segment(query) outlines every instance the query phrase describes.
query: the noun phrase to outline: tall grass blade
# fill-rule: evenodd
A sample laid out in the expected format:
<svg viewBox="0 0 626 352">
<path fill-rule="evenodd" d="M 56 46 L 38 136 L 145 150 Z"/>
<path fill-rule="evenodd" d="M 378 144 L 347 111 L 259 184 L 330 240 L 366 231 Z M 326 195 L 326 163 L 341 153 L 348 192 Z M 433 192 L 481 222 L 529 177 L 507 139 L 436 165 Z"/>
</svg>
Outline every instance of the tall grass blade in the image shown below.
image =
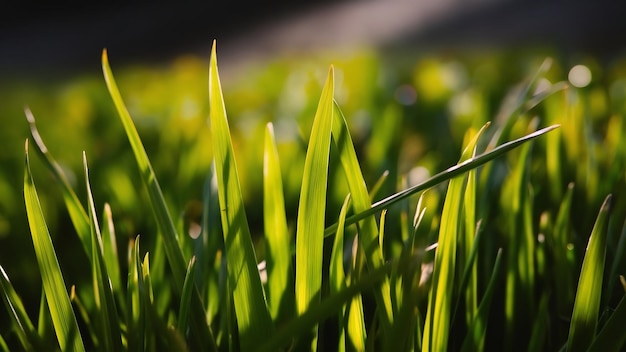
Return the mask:
<svg viewBox="0 0 626 352">
<path fill-rule="evenodd" d="M 46 166 L 52 173 L 61 187 L 64 201 L 72 222 L 77 232 L 77 234 L 89 259 L 91 259 L 91 236 L 89 218 L 85 209 L 80 202 L 77 195 L 72 189 L 60 165 L 57 163 L 44 143 L 36 125 L 36 121 L 34 116 L 29 108 L 25 108 L 25 114 L 29 124 L 31 137 L 36 147 L 37 152 L 42 156 Z"/>
<path fill-rule="evenodd" d="M 146 334 L 145 323 L 146 325 L 144 294 L 144 286 L 143 277 L 141 273 L 141 263 L 139 253 L 140 236 L 136 236 L 134 243 L 130 243 L 129 264 L 127 287 L 127 305 L 128 309 L 127 316 L 127 346 L 128 350 L 145 351 L 145 338 Z"/>
<path fill-rule="evenodd" d="M 95 301 L 98 312 L 97 316 L 99 320 L 100 328 L 100 337 L 99 342 L 104 349 L 108 351 L 121 351 L 121 333 L 119 329 L 119 321 L 111 284 L 104 258 L 104 253 L 102 239 L 95 209 L 95 206 L 89 180 L 89 175 L 86 155 L 83 151 L 83 160 L 86 188 L 88 200 L 88 207 L 91 231 L 92 255 L 91 269 L 92 270 Z"/>
<path fill-rule="evenodd" d="M 330 292 L 331 294 L 339 292 L 342 289 L 346 287 L 346 281 L 344 265 L 344 225 L 347 212 L 350 205 L 350 194 L 348 194 L 345 199 L 340 211 L 338 223 L 339 224 L 336 236 L 335 236 L 331 253 L 329 272 L 329 280 Z M 339 313 L 338 331 L 339 337 L 339 342 L 337 351 L 346 351 L 346 329 L 344 319 L 346 309 L 344 304 Z"/>
<path fill-rule="evenodd" d="M 176 228 L 169 211 L 157 179 L 135 126 L 125 105 L 115 81 L 109 63 L 106 48 L 102 53 L 102 67 L 106 84 L 125 130 L 136 160 L 142 180 L 147 190 L 153 214 L 160 232 L 167 258 L 171 268 L 175 288 L 179 291 L 183 288 L 186 265 L 181 248 L 178 243 Z M 216 349 L 214 338 L 205 318 L 204 309 L 197 290 L 195 290 L 192 300 L 192 341 L 199 349 Z"/>
<path fill-rule="evenodd" d="M 7 310 L 14 330 L 24 350 L 34 350 L 36 345 L 40 348 L 43 347 L 39 342 L 37 331 L 34 326 L 28 315 L 20 297 L 14 289 L 3 267 L 0 265 L 0 294 Z"/>
<path fill-rule="evenodd" d="M 438 247 L 436 251 L 432 279 L 433 284 L 429 296 L 429 302 L 424 331 L 424 335 L 422 351 L 441 351 L 446 350 L 451 322 L 453 287 L 456 269 L 456 250 L 459 239 L 459 229 L 461 225 L 463 198 L 468 177 L 458 177 L 450 180 L 442 212 L 438 241 Z M 471 158 L 480 134 L 480 131 L 464 150 L 458 163 L 462 163 Z"/>
<path fill-rule="evenodd" d="M 487 327 L 487 322 L 492 304 L 493 295 L 502 267 L 502 250 L 499 249 L 496 256 L 492 274 L 482 299 L 478 307 L 472 323 L 469 327 L 467 334 L 462 347 L 462 351 L 480 351 L 484 350 L 484 345 Z"/>
<path fill-rule="evenodd" d="M 353 208 L 355 213 L 366 211 L 372 206 L 369 194 L 362 174 L 361 169 L 345 118 L 337 104 L 333 101 L 335 115 L 333 119 L 332 134 L 333 140 L 339 152 L 341 162 L 352 197 Z M 382 249 L 377 238 L 379 232 L 374 216 L 363 218 L 358 224 L 359 232 L 358 238 L 360 247 L 363 249 L 367 263 L 370 268 L 376 268 L 383 265 L 383 258 Z M 388 330 L 393 321 L 393 316 L 390 293 L 390 289 L 388 280 L 384 280 L 380 287 L 380 291 L 375 292 L 375 297 L 377 301 L 377 307 L 381 310 L 379 315 L 383 321 L 382 328 Z"/>
<path fill-rule="evenodd" d="M 620 300 L 617 306 L 600 331 L 589 348 L 590 351 L 602 351 L 606 352 L 615 351 L 623 351 L 626 344 L 626 335 L 624 332 L 624 326 L 626 326 L 626 296 Z"/>
<path fill-rule="evenodd" d="M 325 210 L 328 179 L 329 158 L 333 117 L 334 71 L 331 65 L 321 96 L 314 119 L 310 138 L 305 160 L 304 171 L 298 209 L 296 237 L 296 263 L 295 298 L 297 315 L 301 315 L 310 310 L 315 310 L 321 296 Z M 315 350 L 316 338 L 314 338 L 312 349 Z"/>
<path fill-rule="evenodd" d="M 258 270 L 256 257 L 245 213 L 236 165 L 217 66 L 216 45 L 214 40 L 211 54 L 209 76 L 209 95 L 210 115 L 216 171 L 217 175 L 218 193 L 228 268 L 229 280 L 232 290 L 241 346 L 242 350 L 249 350 L 273 332 L 273 324 L 266 306 L 265 298 Z"/>
<path fill-rule="evenodd" d="M 602 205 L 589 239 L 579 279 L 577 291 L 572 316 L 567 346 L 568 351 L 583 351 L 588 349 L 592 342 L 596 334 L 599 310 L 602 291 L 602 283 L 604 268 L 607 238 L 607 229 L 611 205 L 612 195 L 608 195 L 605 199 Z"/>
<path fill-rule="evenodd" d="M 84 346 L 76 318 L 72 309 L 67 290 L 45 220 L 31 174 L 28 149 L 28 141 L 25 143 L 25 154 L 24 193 L 27 215 L 36 256 L 40 270 L 47 301 L 59 345 L 62 350 L 85 351 Z"/>
<path fill-rule="evenodd" d="M 538 137 L 559 127 L 561 125 L 553 125 L 508 142 L 478 156 L 468 159 L 445 170 L 416 185 L 394 194 L 373 204 L 368 210 L 357 213 L 351 216 L 346 219 L 346 225 L 350 225 L 359 221 L 407 198 L 414 194 L 432 187 L 440 183 L 451 179 L 488 162 L 529 141 Z M 338 224 L 333 224 L 325 229 L 324 234 L 328 236 L 332 235 L 336 230 Z"/>
<path fill-rule="evenodd" d="M 264 225 L 266 244 L 268 252 L 266 257 L 268 278 L 268 287 L 267 294 L 269 310 L 274 321 L 280 320 L 293 310 L 294 298 L 290 248 L 291 239 L 289 235 L 286 216 L 280 164 L 272 124 L 266 126 L 265 135 L 263 186 L 264 193 L 263 200 Z"/>
<path fill-rule="evenodd" d="M 189 315 L 191 298 L 193 290 L 196 267 L 196 257 L 192 257 L 189 263 L 187 272 L 180 301 L 179 311 L 176 328 L 182 336 L 185 336 L 187 331 L 188 325 L 188 317 Z"/>
<path fill-rule="evenodd" d="M 105 224 L 102 228 L 101 234 L 102 236 L 102 245 L 104 260 L 114 293 L 120 292 L 122 288 L 121 272 L 119 263 L 119 258 L 117 248 L 117 243 L 114 222 L 113 223 L 112 211 L 109 203 L 105 203 L 104 208 L 104 220 Z"/>
</svg>

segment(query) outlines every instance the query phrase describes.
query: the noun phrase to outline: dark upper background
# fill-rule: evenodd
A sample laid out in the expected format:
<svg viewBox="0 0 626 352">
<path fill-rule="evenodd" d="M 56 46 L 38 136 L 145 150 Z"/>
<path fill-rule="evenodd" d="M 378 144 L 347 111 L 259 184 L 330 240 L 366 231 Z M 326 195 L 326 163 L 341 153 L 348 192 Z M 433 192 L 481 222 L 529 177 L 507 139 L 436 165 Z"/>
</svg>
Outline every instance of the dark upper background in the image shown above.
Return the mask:
<svg viewBox="0 0 626 352">
<path fill-rule="evenodd" d="M 19 2 L 0 11 L 0 79 L 8 76 L 70 74 L 85 70 L 99 70 L 99 59 L 102 48 L 107 47 L 111 58 L 118 64 L 132 62 L 160 62 L 185 53 L 206 55 L 214 38 L 218 39 L 222 66 L 235 62 L 244 62 L 287 51 L 308 50 L 320 48 L 340 49 L 354 45 L 367 45 L 380 48 L 427 48 L 497 46 L 550 45 L 566 51 L 590 53 L 606 59 L 622 53 L 626 47 L 626 2 L 603 0 L 553 0 L 549 1 L 507 0 L 432 0 L 308 1 L 298 2 L 282 0 L 271 2 L 235 2 L 171 3 L 72 5 L 63 2 L 45 6 Z"/>
</svg>

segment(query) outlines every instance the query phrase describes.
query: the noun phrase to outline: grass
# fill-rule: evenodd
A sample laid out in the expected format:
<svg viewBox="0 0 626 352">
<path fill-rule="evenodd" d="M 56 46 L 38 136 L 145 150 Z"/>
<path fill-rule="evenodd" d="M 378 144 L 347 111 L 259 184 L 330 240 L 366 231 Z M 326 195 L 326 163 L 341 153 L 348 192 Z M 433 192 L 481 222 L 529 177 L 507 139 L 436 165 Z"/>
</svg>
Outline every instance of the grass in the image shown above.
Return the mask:
<svg viewBox="0 0 626 352">
<path fill-rule="evenodd" d="M 106 202 L 101 213 L 93 186 L 94 173 L 83 151 L 84 186 L 80 192 L 45 144 L 32 111 L 25 110 L 31 133 L 26 143 L 23 187 L 27 217 L 43 288 L 37 309 L 28 308 L 1 265 L 0 290 L 8 329 L 0 331 L 0 347 L 4 350 L 50 348 L 64 350 L 447 350 L 621 350 L 626 342 L 621 329 L 626 321 L 624 268 L 626 145 L 620 105 L 610 104 L 602 87 L 580 89 L 548 81 L 556 76 L 546 62 L 507 96 L 494 121 L 488 121 L 486 108 L 480 108 L 481 85 L 456 92 L 443 81 L 423 96 L 437 104 L 473 96 L 472 109 L 451 110 L 460 138 L 437 142 L 442 150 L 452 150 L 458 164 L 441 166 L 427 153 L 408 176 L 400 166 L 412 145 L 402 141 L 402 115 L 412 113 L 393 104 L 381 109 L 381 117 L 372 119 L 366 145 L 342 104 L 338 65 L 331 66 L 320 86 L 315 85 L 315 99 L 302 108 L 311 115 L 298 119 L 301 135 L 295 143 L 277 131 L 290 123 L 283 118 L 258 126 L 262 139 L 242 137 L 241 127 L 231 127 L 226 107 L 234 104 L 222 90 L 214 41 L 207 76 L 210 132 L 202 130 L 211 161 L 198 161 L 204 184 L 202 200 L 189 209 L 178 206 L 169 183 L 160 183 L 139 131 L 115 80 L 105 50 L 102 56 L 104 79 L 118 118 L 125 135 L 136 168 L 128 170 L 142 183 L 145 196 L 134 201 L 134 210 L 154 223 L 153 232 L 128 235 L 128 245 L 122 243 L 117 209 Z M 38 172 L 53 174 L 82 253 L 60 250 L 56 227 L 50 227 L 35 182 L 29 149 L 36 150 L 45 167 Z M 425 60 L 413 87 L 424 90 L 446 67 Z M 66 257 L 89 267 L 86 281 L 68 274 L 58 260 Z M 443 171 L 415 179 L 412 175 L 430 162 Z M 262 192 L 252 208 L 247 202 L 257 181 Z M 431 132 L 438 131 L 437 121 L 425 121 Z M 185 161 L 200 155 L 193 146 Z M 254 217 L 261 217 L 264 226 L 255 227 Z M 259 148 L 259 153 L 246 154 L 247 148 Z"/>
</svg>

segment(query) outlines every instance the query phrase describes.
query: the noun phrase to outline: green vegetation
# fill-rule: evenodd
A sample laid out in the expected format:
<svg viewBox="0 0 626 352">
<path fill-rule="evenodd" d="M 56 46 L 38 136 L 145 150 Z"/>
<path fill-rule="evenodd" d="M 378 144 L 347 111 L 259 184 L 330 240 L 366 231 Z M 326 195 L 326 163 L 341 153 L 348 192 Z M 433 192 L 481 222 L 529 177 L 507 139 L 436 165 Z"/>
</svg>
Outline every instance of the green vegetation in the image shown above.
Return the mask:
<svg viewBox="0 0 626 352">
<path fill-rule="evenodd" d="M 209 64 L 188 58 L 174 64 L 164 76 L 134 68 L 114 75 L 105 50 L 102 56 L 104 80 L 88 77 L 59 91 L 63 113 L 53 122 L 46 115 L 46 102 L 36 101 L 25 111 L 29 129 L 8 125 L 25 134 L 2 139 L 20 158 L 5 157 L 0 182 L 0 237 L 14 249 L 2 249 L 0 284 L 1 309 L 0 346 L 3 350 L 128 350 L 425 350 L 622 350 L 625 342 L 626 242 L 626 64 L 594 65 L 592 60 L 571 71 L 558 60 L 537 61 L 532 53 L 514 59 L 497 54 L 450 59 L 422 56 L 410 64 L 392 64 L 367 52 L 340 59 L 327 72 L 323 57 L 278 61 L 222 87 L 214 42 Z M 17 173 L 23 194 L 10 187 Z M 20 242 L 29 232 L 34 250 Z M 24 197 L 25 213 L 16 199 Z"/>
</svg>

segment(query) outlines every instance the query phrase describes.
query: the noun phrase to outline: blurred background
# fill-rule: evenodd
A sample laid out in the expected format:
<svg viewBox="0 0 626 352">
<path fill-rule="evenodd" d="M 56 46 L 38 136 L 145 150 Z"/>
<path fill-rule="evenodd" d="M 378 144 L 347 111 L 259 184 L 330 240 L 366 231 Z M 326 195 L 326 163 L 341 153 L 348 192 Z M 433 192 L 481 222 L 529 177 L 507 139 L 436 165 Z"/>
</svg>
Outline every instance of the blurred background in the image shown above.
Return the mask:
<svg viewBox="0 0 626 352">
<path fill-rule="evenodd" d="M 111 203 L 122 254 L 129 238 L 145 233 L 147 246 L 156 229 L 131 152 L 102 78 L 100 63 L 102 49 L 106 47 L 114 75 L 150 157 L 173 214 L 178 215 L 181 228 L 188 229 L 199 221 L 202 192 L 211 164 L 210 132 L 207 125 L 208 61 L 212 41 L 216 39 L 220 71 L 249 218 L 255 237 L 262 233 L 261 195 L 262 133 L 266 123 L 272 121 L 278 137 L 289 215 L 294 218 L 308 133 L 323 81 L 330 63 L 336 67 L 338 101 L 349 121 L 368 184 L 373 184 L 385 169 L 391 172 L 390 179 L 413 182 L 448 167 L 457 161 L 466 130 L 496 119 L 503 109 L 503 102 L 513 88 L 536 72 L 548 56 L 553 66 L 544 73 L 544 85 L 565 80 L 585 93 L 580 114 L 589 122 L 589 129 L 571 132 L 566 146 L 582 143 L 578 137 L 597 138 L 594 151 L 601 150 L 610 136 L 609 126 L 618 126 L 617 136 L 624 134 L 621 119 L 626 108 L 625 3 L 617 1 L 425 0 L 325 1 L 305 1 L 188 3 L 122 4 L 35 7 L 24 1 L 0 12 L 0 255 L 0 262 L 25 300 L 38 305 L 40 284 L 23 204 L 24 141 L 29 135 L 23 107 L 30 106 L 49 150 L 62 165 L 81 200 L 85 199 L 81 152 L 86 151 L 96 206 Z M 623 149 L 591 158 L 597 167 L 578 172 L 577 161 L 592 154 L 576 149 L 563 156 L 566 161 L 560 182 L 580 181 L 588 187 L 578 187 L 581 232 L 586 233 L 602 199 L 618 185 L 623 188 L 624 167 Z M 32 155 L 34 176 L 55 245 L 62 263 L 72 283 L 89 279 L 78 264 L 86 260 L 63 205 L 60 190 L 39 158 Z M 555 98 L 541 111 L 552 123 L 562 117 L 562 100 Z M 346 192 L 338 180 L 335 197 L 328 209 L 334 217 Z M 559 205 L 561 190 L 546 193 L 547 204 Z M 400 185 L 387 182 L 380 195 L 392 194 Z"/>
</svg>

